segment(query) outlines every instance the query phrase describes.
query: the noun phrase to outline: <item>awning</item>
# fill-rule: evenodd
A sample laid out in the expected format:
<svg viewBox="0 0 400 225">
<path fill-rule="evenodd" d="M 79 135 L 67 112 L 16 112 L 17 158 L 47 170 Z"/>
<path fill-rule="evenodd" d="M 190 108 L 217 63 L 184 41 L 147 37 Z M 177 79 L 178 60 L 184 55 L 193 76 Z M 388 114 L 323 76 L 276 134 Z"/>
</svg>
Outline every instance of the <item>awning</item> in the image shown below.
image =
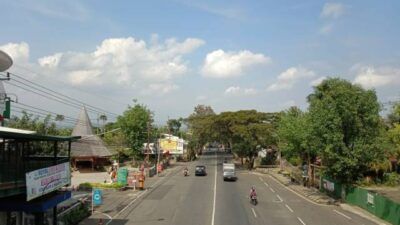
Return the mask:
<svg viewBox="0 0 400 225">
<path fill-rule="evenodd" d="M 64 191 L 62 192 L 53 192 L 49 194 L 28 202 L 25 195 L 21 195 L 4 198 L 0 198 L 0 211 L 6 211 L 10 212 L 13 211 L 36 212 L 44 212 L 54 207 L 58 204 L 66 200 L 71 198 L 71 191 Z"/>
</svg>

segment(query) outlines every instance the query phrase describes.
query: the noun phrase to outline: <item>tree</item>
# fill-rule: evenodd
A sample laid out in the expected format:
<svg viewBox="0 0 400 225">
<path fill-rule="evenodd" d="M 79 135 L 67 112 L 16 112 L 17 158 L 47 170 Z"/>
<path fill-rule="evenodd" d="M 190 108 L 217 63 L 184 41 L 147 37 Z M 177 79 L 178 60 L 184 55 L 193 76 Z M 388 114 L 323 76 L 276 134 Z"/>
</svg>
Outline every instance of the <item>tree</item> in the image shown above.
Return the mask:
<svg viewBox="0 0 400 225">
<path fill-rule="evenodd" d="M 187 118 L 183 120 L 186 124 L 189 130 L 190 136 L 189 143 L 189 148 L 194 151 L 201 154 L 203 146 L 208 142 L 212 141 L 212 129 L 211 129 L 213 121 L 215 117 L 215 114 L 213 110 L 210 106 L 199 105 L 194 108 L 194 112 Z"/>
<path fill-rule="evenodd" d="M 14 128 L 31 130 L 35 131 L 39 134 L 48 135 L 58 135 L 58 131 L 54 122 L 51 122 L 52 119 L 50 115 L 45 116 L 42 120 L 37 115 L 36 118 L 33 114 L 29 114 L 25 111 L 22 111 L 22 115 L 19 117 L 16 116 L 12 117 L 8 123 L 8 126 Z"/>
<path fill-rule="evenodd" d="M 128 110 L 124 111 L 123 115 L 117 118 L 117 124 L 121 129 L 125 136 L 126 140 L 128 144 L 131 149 L 131 155 L 135 156 L 139 155 L 144 143 L 148 142 L 147 141 L 148 135 L 149 125 L 153 124 L 153 119 L 152 114 L 148 108 L 144 105 L 136 103 L 133 107 L 128 105 Z"/>
<path fill-rule="evenodd" d="M 310 136 L 310 128 L 309 113 L 303 112 L 297 107 L 292 107 L 285 111 L 282 115 L 278 128 L 278 135 L 281 142 L 279 146 L 283 153 L 287 159 L 299 157 L 303 161 L 307 161 L 307 163 L 314 161 L 317 153 L 310 148 L 310 142 L 312 138 Z"/>
<path fill-rule="evenodd" d="M 176 136 L 179 136 L 179 132 L 182 125 L 182 120 L 184 119 L 180 118 L 178 119 L 169 119 L 167 122 L 168 129 L 170 133 Z"/>
<path fill-rule="evenodd" d="M 99 118 L 102 122 L 103 124 L 102 129 L 103 131 L 102 132 L 106 131 L 105 130 L 105 123 L 107 120 L 108 119 L 106 115 L 104 114 L 103 114 L 99 116 Z"/>
<path fill-rule="evenodd" d="M 313 151 L 321 154 L 323 164 L 327 167 L 326 174 L 339 181 L 350 183 L 355 181 L 360 178 L 374 159 L 381 159 L 383 156 L 380 144 L 380 138 L 382 134 L 382 128 L 379 114 L 380 108 L 375 91 L 371 90 L 366 90 L 359 86 L 338 78 L 331 78 L 323 81 L 320 85 L 314 87 L 314 93 L 308 96 L 310 120 L 310 147 Z"/>
</svg>

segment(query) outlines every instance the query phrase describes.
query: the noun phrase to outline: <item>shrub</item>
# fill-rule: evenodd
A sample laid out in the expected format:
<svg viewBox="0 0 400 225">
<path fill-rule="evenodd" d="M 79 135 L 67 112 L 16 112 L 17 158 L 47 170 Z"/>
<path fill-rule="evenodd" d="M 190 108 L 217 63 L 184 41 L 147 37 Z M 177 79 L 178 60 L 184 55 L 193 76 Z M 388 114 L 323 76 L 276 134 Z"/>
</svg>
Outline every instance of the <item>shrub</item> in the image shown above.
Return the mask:
<svg viewBox="0 0 400 225">
<path fill-rule="evenodd" d="M 400 185 L 400 175 L 395 172 L 391 172 L 393 173 L 385 173 L 384 176 L 384 184 L 389 186 L 393 186 Z"/>
<path fill-rule="evenodd" d="M 79 189 L 88 189 L 97 188 L 110 189 L 114 189 L 112 188 L 118 189 L 123 187 L 126 186 L 121 184 L 115 183 L 110 184 L 106 183 L 93 183 L 85 182 L 87 183 L 82 183 L 79 185 Z"/>
</svg>

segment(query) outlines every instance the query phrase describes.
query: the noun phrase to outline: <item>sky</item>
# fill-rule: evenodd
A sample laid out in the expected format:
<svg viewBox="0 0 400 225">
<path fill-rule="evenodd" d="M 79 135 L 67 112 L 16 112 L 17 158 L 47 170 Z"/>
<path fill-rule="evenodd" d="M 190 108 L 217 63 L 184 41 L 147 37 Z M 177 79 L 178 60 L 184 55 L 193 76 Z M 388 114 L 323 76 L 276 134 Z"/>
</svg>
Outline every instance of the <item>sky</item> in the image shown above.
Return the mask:
<svg viewBox="0 0 400 225">
<path fill-rule="evenodd" d="M 306 97 L 313 92 L 313 87 L 328 77 L 338 77 L 346 79 L 367 89 L 375 89 L 381 102 L 400 100 L 400 0 L 379 1 L 369 0 L 339 1 L 298 1 L 294 0 L 268 1 L 217 0 L 105 1 L 96 0 L 78 1 L 57 1 L 0 0 L 2 11 L 0 43 L 0 49 L 12 56 L 14 63 L 9 71 L 56 91 L 107 111 L 110 121 L 114 120 L 116 114 L 121 114 L 134 99 L 148 106 L 154 113 L 156 122 L 162 124 L 169 118 L 187 117 L 198 104 L 210 105 L 216 112 L 249 109 L 270 112 L 284 110 L 291 106 L 307 109 Z M 19 102 L 76 118 L 79 110 L 22 90 L 5 82 L 6 91 L 17 96 Z M 90 113 L 93 121 L 99 114 Z"/>
</svg>

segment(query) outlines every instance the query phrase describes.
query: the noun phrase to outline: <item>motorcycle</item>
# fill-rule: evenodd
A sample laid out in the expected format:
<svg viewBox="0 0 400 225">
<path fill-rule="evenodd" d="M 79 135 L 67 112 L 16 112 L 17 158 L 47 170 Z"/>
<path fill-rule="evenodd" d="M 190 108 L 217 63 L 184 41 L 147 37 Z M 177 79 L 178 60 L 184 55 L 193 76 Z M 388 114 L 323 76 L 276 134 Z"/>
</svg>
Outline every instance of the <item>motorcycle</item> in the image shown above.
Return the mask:
<svg viewBox="0 0 400 225">
<path fill-rule="evenodd" d="M 188 176 L 188 170 L 184 170 L 183 174 L 184 174 L 185 177 Z"/>
<path fill-rule="evenodd" d="M 251 198 L 251 202 L 253 205 L 257 205 L 258 204 L 257 197 L 258 196 L 254 195 L 249 198 Z"/>
</svg>

